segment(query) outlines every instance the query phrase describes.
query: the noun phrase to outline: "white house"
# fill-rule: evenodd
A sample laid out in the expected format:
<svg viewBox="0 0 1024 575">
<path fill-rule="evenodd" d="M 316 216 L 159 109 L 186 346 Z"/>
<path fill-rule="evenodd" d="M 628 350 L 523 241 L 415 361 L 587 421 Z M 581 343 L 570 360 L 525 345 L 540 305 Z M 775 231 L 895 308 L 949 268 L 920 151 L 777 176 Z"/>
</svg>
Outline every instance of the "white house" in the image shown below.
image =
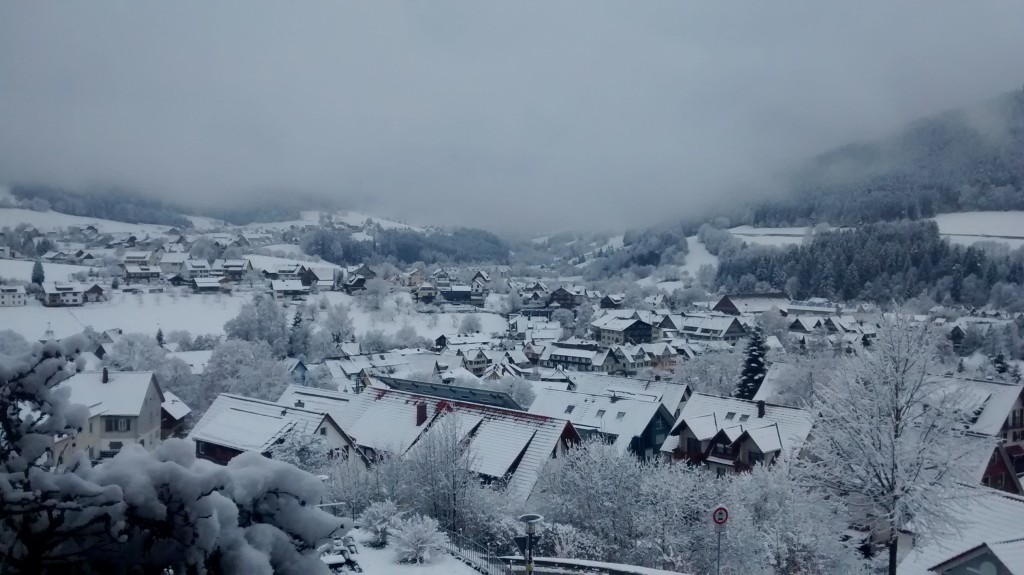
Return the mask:
<svg viewBox="0 0 1024 575">
<path fill-rule="evenodd" d="M 58 387 L 70 389 L 70 402 L 88 406 L 90 410 L 89 426 L 76 436 L 80 449 L 88 450 L 90 459 L 112 457 L 127 444 L 140 444 L 148 450 L 154 449 L 161 442 L 161 423 L 163 394 L 152 372 L 117 372 L 104 369 L 100 371 L 80 372 L 60 383 Z"/>
<path fill-rule="evenodd" d="M 25 290 L 23 286 L 14 286 L 2 285 L 0 288 L 0 307 L 10 307 L 27 305 L 27 298 Z"/>
<path fill-rule="evenodd" d="M 44 306 L 52 307 L 71 306 L 83 306 L 85 289 L 83 286 L 75 284 L 61 284 L 49 282 L 42 283 L 42 302 Z"/>
</svg>

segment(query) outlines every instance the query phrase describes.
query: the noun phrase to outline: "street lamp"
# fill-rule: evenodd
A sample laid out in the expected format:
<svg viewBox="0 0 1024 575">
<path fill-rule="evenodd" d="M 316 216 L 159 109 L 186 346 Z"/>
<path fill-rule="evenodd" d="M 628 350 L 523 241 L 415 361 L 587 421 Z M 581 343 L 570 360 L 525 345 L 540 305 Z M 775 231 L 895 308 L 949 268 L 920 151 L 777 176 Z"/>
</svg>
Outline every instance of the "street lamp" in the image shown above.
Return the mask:
<svg viewBox="0 0 1024 575">
<path fill-rule="evenodd" d="M 517 519 L 526 524 L 526 531 L 524 556 L 525 562 L 525 571 L 527 575 L 532 575 L 533 571 L 533 546 L 538 541 L 538 537 L 536 536 L 538 525 L 543 519 L 542 515 L 530 513 L 522 515 Z"/>
</svg>

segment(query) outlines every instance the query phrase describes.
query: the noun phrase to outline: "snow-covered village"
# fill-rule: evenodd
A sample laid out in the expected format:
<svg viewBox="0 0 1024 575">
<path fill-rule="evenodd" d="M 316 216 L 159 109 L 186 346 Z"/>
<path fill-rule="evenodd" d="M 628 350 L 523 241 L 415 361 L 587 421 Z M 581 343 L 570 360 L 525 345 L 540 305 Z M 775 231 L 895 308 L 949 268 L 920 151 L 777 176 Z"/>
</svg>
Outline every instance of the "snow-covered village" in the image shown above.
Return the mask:
<svg viewBox="0 0 1024 575">
<path fill-rule="evenodd" d="M 117 5 L 104 1 L 80 5 L 0 4 L 0 574 L 790 575 L 1024 575 L 1024 91 L 1021 87 L 1022 5 L 934 4 L 937 9 L 797 3 L 785 9 L 745 1 L 737 12 L 715 4 L 586 4 L 354 3 Z"/>
</svg>

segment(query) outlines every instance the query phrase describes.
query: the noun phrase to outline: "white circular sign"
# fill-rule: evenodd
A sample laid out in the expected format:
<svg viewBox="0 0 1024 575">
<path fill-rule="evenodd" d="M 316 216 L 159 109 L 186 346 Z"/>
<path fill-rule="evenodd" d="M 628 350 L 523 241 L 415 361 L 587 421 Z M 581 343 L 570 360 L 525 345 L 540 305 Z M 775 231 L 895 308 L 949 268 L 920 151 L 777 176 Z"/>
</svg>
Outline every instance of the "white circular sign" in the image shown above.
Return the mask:
<svg viewBox="0 0 1024 575">
<path fill-rule="evenodd" d="M 713 520 L 716 525 L 724 525 L 727 521 L 729 516 L 728 511 L 725 507 L 717 507 L 713 512 L 712 516 Z"/>
</svg>

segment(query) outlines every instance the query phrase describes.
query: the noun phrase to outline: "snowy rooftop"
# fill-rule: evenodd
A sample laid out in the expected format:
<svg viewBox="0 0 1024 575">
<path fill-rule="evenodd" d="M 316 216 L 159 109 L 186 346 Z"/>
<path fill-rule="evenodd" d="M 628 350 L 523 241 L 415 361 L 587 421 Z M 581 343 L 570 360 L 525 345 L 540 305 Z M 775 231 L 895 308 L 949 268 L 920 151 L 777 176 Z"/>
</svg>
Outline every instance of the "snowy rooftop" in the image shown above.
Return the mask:
<svg viewBox="0 0 1024 575">
<path fill-rule="evenodd" d="M 610 395 L 596 395 L 556 389 L 538 389 L 536 398 L 530 408 L 530 413 L 552 417 L 567 418 L 579 430 L 592 430 L 615 436 L 614 445 L 619 452 L 626 452 L 632 439 L 641 435 L 646 428 L 664 406 L 657 400 L 626 399 Z M 664 416 L 667 420 L 672 418 L 671 411 L 665 410 Z"/>
<path fill-rule="evenodd" d="M 109 371 L 108 383 L 102 383 L 102 371 L 77 373 L 61 383 L 58 387 L 71 389 L 70 402 L 96 407 L 91 409 L 92 416 L 99 414 L 117 416 L 139 416 L 142 411 L 150 382 L 153 381 L 153 372 L 125 372 Z"/>
<path fill-rule="evenodd" d="M 327 416 L 322 413 L 311 410 L 284 406 L 274 402 L 259 400 L 231 394 L 220 394 L 188 435 L 189 439 L 207 442 L 243 451 L 265 452 L 283 434 L 293 430 L 299 433 L 314 434 Z"/>
<path fill-rule="evenodd" d="M 271 280 L 271 289 L 276 292 L 279 291 L 308 291 L 308 287 L 302 284 L 301 280 Z"/>
<path fill-rule="evenodd" d="M 698 437 L 707 436 L 708 415 L 714 415 L 713 422 L 719 429 L 741 427 L 742 431 L 749 432 L 777 425 L 778 442 L 785 452 L 797 452 L 809 435 L 813 424 L 813 415 L 805 410 L 766 403 L 764 417 L 758 417 L 758 407 L 756 402 L 736 398 L 716 396 L 702 393 L 694 393 L 684 407 L 672 430 L 672 435 L 678 435 L 684 427 L 689 427 Z M 771 430 L 758 432 L 754 439 L 768 442 L 767 436 Z"/>
<path fill-rule="evenodd" d="M 192 410 L 183 401 L 170 391 L 163 391 L 164 400 L 161 406 L 163 410 L 176 420 L 180 420 L 189 415 Z"/>
<path fill-rule="evenodd" d="M 658 381 L 621 377 L 585 372 L 573 372 L 567 376 L 575 386 L 575 391 L 592 394 L 615 394 L 622 397 L 629 397 L 633 399 L 661 401 L 674 417 L 680 405 L 687 396 L 688 386 L 667 381 Z M 545 386 L 554 388 L 553 385 Z"/>
<path fill-rule="evenodd" d="M 969 426 L 972 432 L 990 435 L 998 435 L 1001 431 L 1001 427 L 1006 421 L 1017 399 L 1024 389 L 1024 383 L 1013 383 L 962 378 L 940 376 L 935 376 L 942 385 L 963 394 L 963 401 L 968 404 L 962 407 L 978 412 L 977 419 Z"/>
<path fill-rule="evenodd" d="M 460 433 L 469 437 L 468 445 L 473 454 L 471 467 L 479 473 L 493 477 L 502 477 L 510 472 L 517 458 L 519 462 L 509 483 L 509 491 L 513 497 L 525 501 L 539 478 L 540 472 L 565 431 L 575 436 L 572 426 L 565 420 L 471 403 L 442 399 L 395 390 L 369 389 L 360 395 L 349 415 L 356 420 L 345 430 L 358 445 L 393 453 L 406 453 L 421 435 L 439 419 L 453 413 L 458 416 Z M 419 405 L 425 406 L 426 420 L 417 426 Z"/>
<path fill-rule="evenodd" d="M 296 407 L 320 413 L 329 414 L 340 426 L 347 420 L 347 412 L 354 397 L 351 393 L 342 392 L 293 384 L 288 386 L 277 402 L 281 406 Z"/>
<path fill-rule="evenodd" d="M 901 575 L 934 575 L 929 569 L 986 542 L 1000 558 L 993 545 L 1009 559 L 1018 558 L 1006 565 L 1014 569 L 1022 564 L 1018 561 L 1024 558 L 1024 549 L 1019 543 L 1013 544 L 1008 540 L 1024 538 L 1024 532 L 1019 519 L 1024 515 L 1024 498 L 983 487 L 981 496 L 964 501 L 953 503 L 957 519 L 956 526 L 960 533 L 954 533 L 914 548 L 898 566 L 897 573 Z"/>
<path fill-rule="evenodd" d="M 753 400 L 774 401 L 780 388 L 784 386 L 784 382 L 797 380 L 813 376 L 813 367 L 801 365 L 779 362 L 775 362 L 769 368 Z"/>
</svg>

